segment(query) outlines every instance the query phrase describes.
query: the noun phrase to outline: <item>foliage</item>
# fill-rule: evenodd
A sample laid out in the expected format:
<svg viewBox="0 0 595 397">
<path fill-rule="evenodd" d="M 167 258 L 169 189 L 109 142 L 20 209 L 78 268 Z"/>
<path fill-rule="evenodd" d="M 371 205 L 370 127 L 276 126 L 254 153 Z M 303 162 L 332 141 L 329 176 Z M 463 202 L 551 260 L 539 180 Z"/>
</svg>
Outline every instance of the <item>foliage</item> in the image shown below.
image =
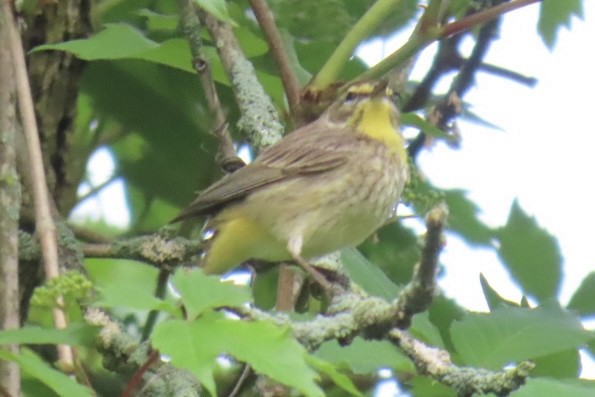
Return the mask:
<svg viewBox="0 0 595 397">
<path fill-rule="evenodd" d="M 213 397 L 232 389 L 246 364 L 255 372 L 307 396 L 372 394 L 381 369 L 390 369 L 394 380 L 413 396 L 454 396 L 454 391 L 418 371 L 415 363 L 388 340 L 351 339 L 326 341 L 314 352 L 296 342 L 290 328 L 267 319 L 242 320 L 231 308 L 250 307 L 274 300 L 277 272 L 263 273 L 253 287 L 239 286 L 196 270 L 178 269 L 170 278 L 170 287 L 162 297 L 154 295 L 160 271 L 147 264 L 117 259 L 87 259 L 84 263 L 90 279 L 73 272 L 37 290 L 31 304 L 50 309 L 60 294 L 81 315 L 87 305 L 103 308 L 120 321 L 128 333 L 137 339 L 148 327 L 146 317 L 151 310 L 160 314 L 148 341 L 170 363 L 193 374 Z M 89 38 L 39 45 L 30 56 L 58 50 L 87 61 L 78 93 L 75 147 L 82 147 L 88 153 L 108 148 L 117 166 L 114 177 L 123 180 L 133 220 L 121 237 L 156 231 L 221 173 L 215 161 L 217 141 L 210 133 L 212 117 L 194 68 L 190 47 L 178 24 L 178 9 L 168 1 L 139 0 L 132 2 L 103 2 L 97 9 L 97 31 Z M 420 216 L 439 199 L 448 203 L 450 234 L 462 237 L 469 245 L 494 251 L 528 300 L 529 304 L 505 301 L 484 277 L 481 281 L 490 313 L 471 313 L 440 294 L 427 312 L 414 316 L 409 333 L 425 343 L 447 350 L 456 365 L 497 370 L 529 359 L 536 363 L 535 376 L 510 396 L 594 396 L 595 384 L 577 379 L 579 366 L 578 350 L 595 347 L 595 334 L 585 330 L 581 322 L 595 313 L 595 272 L 588 275 L 565 308 L 557 302 L 562 275 L 562 259 L 556 238 L 546 231 L 515 202 L 506 224 L 495 229 L 480 220 L 479 206 L 466 196 L 465 190 L 442 190 L 431 185 L 431 178 L 419 170 L 406 196 L 416 216 Z M 304 83 L 317 74 L 343 38 L 374 2 L 365 0 L 326 0 L 319 2 L 276 0 L 270 2 L 296 72 Z M 409 279 L 422 254 L 416 230 L 398 221 L 379 230 L 374 240 L 341 252 L 348 278 L 368 294 L 391 302 Z M 285 122 L 290 118 L 285 103 L 282 82 L 269 52 L 266 37 L 249 14 L 247 1 L 195 0 L 198 5 L 221 21 L 231 23 L 245 55 L 253 64 L 260 82 Z M 106 378 L 93 343 L 97 328 L 74 323 L 67 330 L 51 330 L 40 311 L 32 311 L 24 329 L 0 332 L 0 344 L 67 344 L 81 347 L 83 364 L 92 375 L 96 395 L 109 395 L 97 379 Z M 24 384 L 25 395 L 34 395 L 41 386 L 58 396 L 85 396 L 93 393 L 44 361 L 38 353 L 24 348 L 18 356 L 0 349 L 0 358 L 17 362 L 33 382 Z M 230 78 L 217 52 L 218 40 L 201 30 L 201 39 L 236 146 L 251 145 L 238 124 L 240 116 Z M 581 15 L 581 1 L 542 1 L 538 33 L 548 48 L 553 48 L 560 26 L 567 26 L 572 15 Z M 419 1 L 396 1 L 398 11 L 372 28 L 372 39 L 409 27 L 420 19 Z M 406 124 L 434 139 L 450 139 L 452 132 L 429 121 L 422 111 L 443 99 L 435 92 L 425 103 L 403 116 Z M 440 17 L 445 22 L 461 18 L 465 11 L 491 2 L 458 0 Z M 350 81 L 368 69 L 358 57 L 347 60 L 336 82 Z M 305 311 L 291 318 L 313 319 L 324 306 L 317 295 L 306 295 Z M 409 82 L 404 98 L 411 97 L 419 82 Z M 97 230 L 101 224 L 90 220 L 83 226 Z M 118 374 L 118 382 L 130 380 L 131 373 Z M 250 386 L 258 391 L 252 376 Z"/>
</svg>

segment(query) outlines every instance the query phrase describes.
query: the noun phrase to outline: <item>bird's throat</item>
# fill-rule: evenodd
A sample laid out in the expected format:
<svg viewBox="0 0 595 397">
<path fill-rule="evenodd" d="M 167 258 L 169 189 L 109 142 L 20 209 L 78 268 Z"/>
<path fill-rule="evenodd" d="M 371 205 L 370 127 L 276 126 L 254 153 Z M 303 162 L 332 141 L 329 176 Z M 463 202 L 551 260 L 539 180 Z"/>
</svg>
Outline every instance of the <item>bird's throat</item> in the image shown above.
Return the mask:
<svg viewBox="0 0 595 397">
<path fill-rule="evenodd" d="M 360 132 L 371 138 L 382 142 L 403 161 L 406 161 L 406 152 L 403 138 L 398 130 L 398 122 L 395 118 L 393 109 L 391 109 L 391 105 L 382 101 L 372 101 L 367 103 L 361 113 L 357 128 Z"/>
</svg>

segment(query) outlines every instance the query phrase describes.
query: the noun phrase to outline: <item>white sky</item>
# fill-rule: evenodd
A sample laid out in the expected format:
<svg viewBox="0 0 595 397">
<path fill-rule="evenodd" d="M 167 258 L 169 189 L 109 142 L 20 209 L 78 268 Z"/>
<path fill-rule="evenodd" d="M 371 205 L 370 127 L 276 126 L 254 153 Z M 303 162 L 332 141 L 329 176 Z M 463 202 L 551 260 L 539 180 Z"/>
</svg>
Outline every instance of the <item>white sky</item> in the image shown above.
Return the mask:
<svg viewBox="0 0 595 397">
<path fill-rule="evenodd" d="M 585 97 L 595 91 L 595 57 L 585 57 L 585 49 L 591 47 L 595 32 L 593 2 L 585 2 L 585 21 L 574 19 L 571 31 L 562 30 L 553 53 L 546 49 L 536 33 L 538 4 L 506 14 L 499 39 L 493 43 L 485 61 L 540 80 L 535 89 L 481 72 L 477 77 L 476 84 L 464 98 L 473 105 L 473 112 L 498 125 L 503 131 L 463 122 L 458 123 L 463 138 L 461 150 L 455 150 L 440 143 L 420 155 L 421 168 L 434 184 L 446 188 L 462 188 L 469 191 L 469 197 L 482 208 L 481 219 L 493 226 L 505 225 L 512 201 L 517 197 L 524 211 L 535 216 L 540 224 L 559 239 L 565 264 L 565 278 L 561 297 L 564 304 L 586 274 L 595 269 L 595 259 L 590 252 L 588 226 L 595 223 L 595 214 L 588 208 L 595 200 L 595 188 L 590 186 L 588 172 L 595 168 L 595 157 L 591 153 L 595 139 L 590 133 L 593 129 L 590 118 L 591 104 Z M 505 271 L 499 264 L 497 257 L 489 250 L 471 251 L 455 238 L 450 238 L 441 260 L 447 265 L 446 277 L 439 284 L 468 308 L 483 310 L 487 308 L 483 299 L 478 299 L 479 273 L 483 272 L 493 287 L 510 299 L 518 301 L 522 294 L 513 288 Z M 374 63 L 402 43 L 403 38 L 397 37 L 395 43 L 378 41 L 365 48 L 365 59 Z M 433 56 L 429 51 L 419 62 L 413 74 L 413 78 L 421 78 Z M 461 285 L 470 286 L 462 291 Z"/>
<path fill-rule="evenodd" d="M 595 94 L 595 57 L 591 54 L 595 33 L 595 5 L 590 1 L 584 1 L 585 21 L 573 19 L 571 31 L 561 30 L 554 52 L 547 50 L 536 33 L 538 4 L 509 13 L 505 18 L 499 40 L 493 43 L 486 61 L 537 78 L 539 83 L 534 89 L 490 75 L 479 74 L 474 88 L 464 98 L 472 104 L 475 113 L 500 126 L 503 132 L 463 122 L 459 124 L 463 139 L 461 150 L 454 150 L 441 143 L 421 153 L 420 163 L 423 170 L 433 183 L 446 188 L 462 188 L 469 191 L 469 197 L 481 207 L 483 220 L 494 227 L 505 224 L 511 204 L 516 197 L 525 211 L 536 217 L 537 221 L 559 240 L 564 260 L 564 281 L 561 296 L 562 303 L 566 303 L 580 282 L 595 266 L 592 236 L 595 214 L 591 207 L 595 201 L 595 190 L 590 175 L 595 169 L 595 133 L 591 117 L 595 111 L 591 97 Z M 494 288 L 506 298 L 519 302 L 521 295 L 492 251 L 471 249 L 451 235 L 441 258 L 446 268 L 445 277 L 440 280 L 440 286 L 459 303 L 472 310 L 487 310 L 479 281 L 479 274 L 483 273 Z M 99 199 L 86 200 L 77 210 L 78 215 L 102 214 L 108 222 L 123 226 L 129 221 L 121 182 L 116 182 L 101 191 Z M 109 152 L 98 152 L 89 166 L 93 184 L 97 185 L 108 179 L 113 172 Z M 373 42 L 361 49 L 360 54 L 367 62 L 375 63 L 403 43 L 403 37 L 390 42 Z M 434 55 L 428 52 L 419 62 L 413 77 L 420 78 Z M 595 363 L 585 357 L 583 377 L 595 379 Z M 589 328 L 595 328 L 591 321 Z"/>
<path fill-rule="evenodd" d="M 486 74 L 478 74 L 475 87 L 464 98 L 473 105 L 473 112 L 496 124 L 504 131 L 494 130 L 463 122 L 459 123 L 463 139 L 461 150 L 454 150 L 441 143 L 421 153 L 419 165 L 434 184 L 446 188 L 462 188 L 469 191 L 469 197 L 482 208 L 482 220 L 493 226 L 505 225 L 513 199 L 518 199 L 522 208 L 558 239 L 564 260 L 564 277 L 560 299 L 564 305 L 586 275 L 595 269 L 595 259 L 592 248 L 592 229 L 595 224 L 595 212 L 590 209 L 595 200 L 595 191 L 590 174 L 595 170 L 593 113 L 592 96 L 595 91 L 595 58 L 590 54 L 595 33 L 595 4 L 585 0 L 584 20 L 573 19 L 571 31 L 561 30 L 553 53 L 545 47 L 536 33 L 538 4 L 509 13 L 504 19 L 499 40 L 493 43 L 485 61 L 538 79 L 538 86 L 531 88 Z M 445 275 L 439 282 L 445 293 L 467 308 L 474 310 L 488 310 L 479 281 L 480 272 L 484 274 L 491 285 L 506 298 L 518 302 L 522 296 L 492 250 L 471 249 L 456 237 L 450 236 L 441 258 L 446 270 Z M 376 62 L 403 42 L 403 38 L 396 38 L 394 44 L 377 42 L 365 49 L 367 61 L 376 57 Z M 583 352 L 583 378 L 595 379 L 595 361 Z M 421 79 L 434 54 L 426 54 L 419 63 L 412 77 Z M 588 321 L 584 326 L 595 330 L 595 321 Z"/>
</svg>

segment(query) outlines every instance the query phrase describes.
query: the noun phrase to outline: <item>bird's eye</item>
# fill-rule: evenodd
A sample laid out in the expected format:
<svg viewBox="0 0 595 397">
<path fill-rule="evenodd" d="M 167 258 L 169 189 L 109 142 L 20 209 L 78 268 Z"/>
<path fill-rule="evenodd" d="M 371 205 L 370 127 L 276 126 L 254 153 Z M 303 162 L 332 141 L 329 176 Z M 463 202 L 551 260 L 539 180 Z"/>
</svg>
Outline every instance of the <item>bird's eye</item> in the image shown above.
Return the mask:
<svg viewBox="0 0 595 397">
<path fill-rule="evenodd" d="M 345 100 L 343 100 L 347 103 L 352 102 L 356 100 L 358 96 L 358 94 L 354 92 L 348 92 L 345 97 Z"/>
</svg>

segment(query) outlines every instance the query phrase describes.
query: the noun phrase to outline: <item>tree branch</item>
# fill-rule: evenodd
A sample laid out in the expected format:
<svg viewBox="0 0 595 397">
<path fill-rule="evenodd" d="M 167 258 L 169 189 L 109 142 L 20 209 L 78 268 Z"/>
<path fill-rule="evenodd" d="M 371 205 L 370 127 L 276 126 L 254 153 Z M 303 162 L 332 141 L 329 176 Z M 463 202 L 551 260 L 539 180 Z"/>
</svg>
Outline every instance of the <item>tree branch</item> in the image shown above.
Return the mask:
<svg viewBox="0 0 595 397">
<path fill-rule="evenodd" d="M 120 325 L 113 321 L 104 313 L 97 309 L 88 309 L 85 315 L 85 319 L 89 324 L 99 326 L 100 330 L 97 345 L 104 358 L 104 367 L 115 372 L 130 373 L 130 367 L 143 370 L 138 373 L 142 376 L 143 386 L 138 395 L 165 396 L 175 396 L 200 397 L 201 386 L 190 372 L 177 369 L 166 363 L 160 361 L 155 362 L 151 361 L 152 354 L 147 343 L 140 344 L 133 338 L 123 331 Z"/>
<path fill-rule="evenodd" d="M 533 367 L 531 363 L 521 363 L 517 367 L 497 372 L 461 367 L 452 364 L 448 352 L 425 345 L 399 329 L 408 327 L 413 315 L 426 310 L 434 294 L 436 270 L 442 243 L 442 234 L 447 215 L 446 207 L 440 204 L 429 212 L 426 219 L 427 232 L 421 260 L 415 270 L 411 281 L 392 302 L 347 290 L 334 297 L 327 314 L 305 322 L 292 321 L 287 314 L 273 314 L 251 307 L 241 307 L 228 309 L 248 318 L 264 320 L 291 327 L 295 338 L 310 350 L 315 350 L 325 341 L 335 339 L 347 344 L 356 334 L 366 338 L 388 338 L 413 361 L 420 373 L 453 388 L 462 396 L 468 396 L 476 392 L 504 395 L 522 385 Z M 162 379 L 161 367 L 168 365 L 160 362 L 149 366 L 150 354 L 147 345 L 139 345 L 129 336 L 121 331 L 120 327 L 99 311 L 90 310 L 86 317 L 88 322 L 102 327 L 100 342 L 101 349 L 106 358 L 113 356 L 119 365 L 132 365 L 143 370 L 137 373 L 146 381 L 151 374 L 162 381 L 150 383 L 165 384 L 170 379 L 181 377 L 181 381 L 188 387 L 197 387 L 196 381 L 184 371 L 169 369 L 170 378 Z M 163 263 L 171 261 L 171 256 L 141 253 L 142 249 L 136 248 L 143 259 Z M 112 255 L 119 250 L 113 247 L 109 249 L 96 249 Z M 155 236 L 142 238 L 149 247 L 155 247 L 151 241 Z M 173 256 L 179 260 L 187 255 L 177 253 Z"/>
<path fill-rule="evenodd" d="M 410 57 L 419 52 L 433 42 L 437 40 L 444 39 L 471 29 L 477 26 L 495 19 L 506 13 L 514 10 L 541 1 L 539 0 L 514 0 L 481 11 L 465 17 L 457 21 L 452 22 L 444 26 L 437 25 L 433 27 L 426 26 L 426 29 L 418 29 L 405 44 L 379 63 L 366 71 L 356 78 L 357 81 L 367 79 L 378 78 L 385 75 L 390 71 L 403 65 Z M 420 22 L 423 22 L 423 16 Z"/>
<path fill-rule="evenodd" d="M 22 43 L 13 19 L 9 1 L 3 1 L 3 12 L 6 17 L 10 49 L 13 61 L 16 84 L 16 89 L 21 117 L 21 121 L 26 138 L 27 147 L 31 164 L 32 177 L 34 185 L 34 195 L 36 219 L 36 231 L 41 243 L 45 274 L 48 280 L 59 276 L 58 253 L 56 230 L 52 216 L 51 206 L 44 169 L 43 161 L 33 103 L 28 78 Z M 57 345 L 60 364 L 65 368 L 73 368 L 73 354 L 71 348 L 66 345 Z M 67 324 L 65 313 L 61 310 L 56 308 L 53 313 L 56 328 L 66 328 Z M 61 298 L 59 298 L 58 306 L 62 306 Z"/>
<path fill-rule="evenodd" d="M 505 396 L 517 389 L 524 384 L 534 366 L 531 362 L 523 362 L 512 368 L 496 372 L 483 369 L 464 367 L 459 367 L 451 363 L 449 355 L 447 351 L 428 346 L 412 337 L 407 333 L 398 329 L 394 329 L 389 332 L 388 337 L 400 350 L 412 360 L 420 374 L 427 375 L 436 381 L 453 388 L 459 396 L 471 396 L 476 394 L 488 394 L 493 393 L 499 396 Z"/>
<path fill-rule="evenodd" d="M 200 30 L 200 21 L 197 15 L 194 1 L 190 0 L 179 0 L 180 13 L 180 17 L 183 30 L 188 39 L 193 59 L 193 64 L 194 68 L 197 72 L 205 97 L 210 114 L 213 116 L 212 127 L 212 131 L 219 141 L 219 151 L 217 156 L 217 160 L 220 164 L 221 168 L 226 172 L 232 172 L 245 165 L 244 161 L 237 156 L 229 130 L 227 121 L 217 93 L 215 83 L 212 77 L 210 64 L 202 49 L 203 48 Z"/>
<path fill-rule="evenodd" d="M 174 269 L 177 265 L 188 262 L 192 257 L 198 254 L 202 251 L 202 242 L 195 240 L 190 240 L 179 237 L 172 238 L 167 230 L 160 233 L 152 235 L 134 238 L 109 244 L 83 244 L 83 252 L 85 257 L 108 258 L 119 258 L 143 261 L 151 264 L 161 269 L 168 270 Z"/>
<path fill-rule="evenodd" d="M 429 211 L 426 220 L 426 226 L 427 230 L 426 234 L 425 243 L 422 252 L 422 260 L 416 266 L 411 280 L 400 293 L 396 303 L 398 320 L 397 325 L 400 328 L 408 328 L 410 324 L 413 315 L 427 310 L 431 303 L 435 293 L 436 283 L 436 278 L 439 254 L 443 246 L 443 238 L 442 234 L 448 215 L 448 211 L 445 204 L 440 204 Z"/>
<path fill-rule="evenodd" d="M 449 125 L 454 118 L 461 112 L 461 99 L 473 84 L 475 74 L 480 67 L 491 42 L 494 38 L 496 29 L 498 28 L 500 19 L 491 20 L 480 29 L 477 41 L 469 58 L 460 68 L 460 72 L 453 81 L 449 90 L 440 103 L 435 106 L 427 117 L 431 123 L 435 125 L 442 130 L 448 130 Z M 416 138 L 408 145 L 408 154 L 414 159 L 422 148 L 426 138 L 424 133 L 420 132 Z M 451 47 L 446 50 L 452 55 L 457 50 Z"/>
<path fill-rule="evenodd" d="M 240 110 L 241 116 L 238 122 L 238 128 L 246 133 L 252 143 L 255 147 L 268 146 L 280 140 L 283 134 L 283 128 L 273 104 L 256 77 L 256 73 L 253 66 L 243 53 L 230 25 L 220 21 L 203 10 L 199 10 L 199 19 L 208 29 L 212 37 L 224 67 L 231 82 L 233 91 Z"/>
<path fill-rule="evenodd" d="M 261 28 L 268 42 L 271 53 L 278 67 L 279 72 L 284 88 L 292 118 L 295 120 L 298 113 L 298 108 L 300 101 L 300 87 L 296 77 L 291 67 L 290 61 L 286 51 L 280 34 L 275 23 L 274 17 L 265 0 L 249 0 L 250 5 Z"/>
<path fill-rule="evenodd" d="M 430 211 L 427 218 L 427 226 L 426 241 L 422 254 L 422 258 L 415 270 L 411 280 L 391 303 L 380 298 L 371 297 L 359 292 L 345 290 L 334 295 L 326 316 L 320 316 L 313 320 L 304 322 L 291 322 L 287 316 L 281 315 L 274 316 L 254 308 L 241 308 L 231 309 L 246 317 L 258 319 L 264 319 L 292 327 L 296 339 L 310 349 L 315 350 L 319 345 L 328 340 L 335 339 L 347 341 L 359 334 L 367 338 L 380 338 L 386 335 L 393 327 L 405 328 L 409 327 L 412 316 L 426 310 L 434 295 L 436 270 L 440 251 L 442 246 L 442 233 L 447 216 L 447 211 L 445 205 L 439 205 Z"/>
<path fill-rule="evenodd" d="M 17 132 L 16 109 L 16 98 L 13 71 L 7 37 L 8 19 L 12 16 L 0 9 L 0 88 L 0 144 L 0 330 L 11 330 L 20 328 L 19 300 L 18 259 L 18 225 L 21 197 L 21 188 L 16 166 L 16 136 Z M 4 393 L 15 397 L 21 394 L 20 387 L 21 381 L 19 365 L 15 362 L 3 361 L 0 364 L 0 388 Z M 8 345 L 4 347 L 10 352 L 18 355 L 19 345 Z"/>
</svg>

